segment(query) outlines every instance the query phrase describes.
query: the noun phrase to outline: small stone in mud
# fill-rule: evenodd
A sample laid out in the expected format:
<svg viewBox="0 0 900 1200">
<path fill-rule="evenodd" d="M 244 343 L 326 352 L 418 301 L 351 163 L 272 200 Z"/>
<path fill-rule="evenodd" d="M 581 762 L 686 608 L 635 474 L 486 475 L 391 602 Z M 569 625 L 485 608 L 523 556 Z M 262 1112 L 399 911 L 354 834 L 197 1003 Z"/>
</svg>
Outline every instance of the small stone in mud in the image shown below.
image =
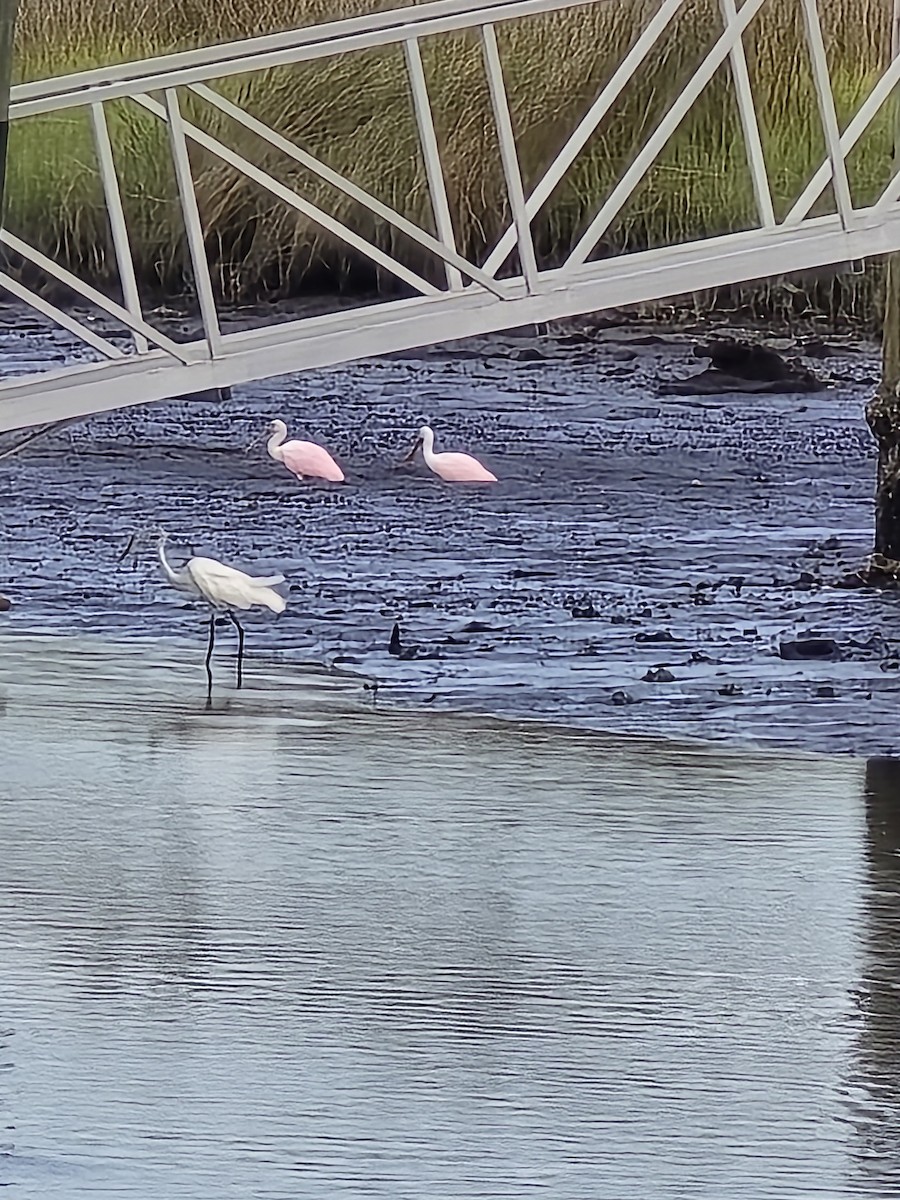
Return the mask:
<svg viewBox="0 0 900 1200">
<path fill-rule="evenodd" d="M 492 632 L 496 631 L 489 624 L 477 620 L 473 620 L 463 627 L 461 632 L 466 633 Z"/>
<path fill-rule="evenodd" d="M 858 571 L 852 571 L 832 581 L 832 586 L 836 588 L 845 589 L 855 589 L 869 586 L 869 581 Z"/>
<path fill-rule="evenodd" d="M 811 639 L 800 639 L 779 644 L 779 654 L 782 659 L 788 661 L 797 661 L 818 660 L 833 661 L 841 658 L 841 652 L 837 643 L 830 639 L 813 638 Z"/>
<path fill-rule="evenodd" d="M 632 344 L 642 346 L 658 346 L 667 344 L 667 339 L 659 335 L 652 334 L 642 335 L 631 338 Z"/>
<path fill-rule="evenodd" d="M 654 683 L 662 683 L 673 682 L 675 678 L 674 674 L 665 667 L 658 667 L 660 668 L 650 669 L 643 677 L 643 681 Z"/>
<path fill-rule="evenodd" d="M 623 690 L 616 690 L 611 697 L 611 702 L 617 706 L 622 706 L 634 703 L 634 699 L 630 694 Z"/>
<path fill-rule="evenodd" d="M 395 656 L 399 656 L 402 652 L 399 623 L 395 623 L 392 630 L 388 649 L 389 653 Z"/>
<path fill-rule="evenodd" d="M 729 683 L 718 689 L 718 694 L 726 697 L 730 697 L 742 694 L 742 689 L 734 683 Z"/>
<path fill-rule="evenodd" d="M 806 590 L 814 585 L 818 582 L 815 576 L 809 572 L 803 571 L 799 575 L 793 586 L 798 589 Z"/>
<path fill-rule="evenodd" d="M 818 339 L 814 339 L 804 343 L 800 348 L 801 353 L 806 357 L 823 359 L 835 356 L 837 352 L 834 348 Z"/>
<path fill-rule="evenodd" d="M 835 698 L 836 694 L 834 688 L 828 685 L 822 685 L 816 689 L 815 696 L 819 698 Z"/>
<path fill-rule="evenodd" d="M 11 601 L 4 595 L 0 594 L 0 612 L 6 612 L 10 610 L 12 606 Z"/>
<path fill-rule="evenodd" d="M 570 610 L 572 618 L 583 619 L 597 619 L 600 615 L 590 601 L 585 604 L 575 605 Z"/>
<path fill-rule="evenodd" d="M 638 632 L 635 636 L 635 641 L 645 643 L 650 643 L 673 642 L 677 640 L 669 631 L 663 630 L 649 632 Z"/>
</svg>

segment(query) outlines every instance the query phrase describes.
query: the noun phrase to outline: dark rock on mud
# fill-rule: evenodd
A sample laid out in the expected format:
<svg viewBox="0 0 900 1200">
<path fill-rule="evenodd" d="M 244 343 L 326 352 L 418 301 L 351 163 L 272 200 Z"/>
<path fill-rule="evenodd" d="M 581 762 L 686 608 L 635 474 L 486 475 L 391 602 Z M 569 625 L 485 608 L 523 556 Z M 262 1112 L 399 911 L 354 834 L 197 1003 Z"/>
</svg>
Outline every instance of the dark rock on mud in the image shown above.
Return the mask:
<svg viewBox="0 0 900 1200">
<path fill-rule="evenodd" d="M 779 654 L 782 659 L 788 661 L 808 661 L 813 660 L 836 661 L 842 658 L 841 648 L 832 639 L 800 639 L 794 641 L 781 643 L 779 647 Z"/>
<path fill-rule="evenodd" d="M 851 590 L 873 586 L 862 569 L 857 569 L 845 573 L 841 575 L 832 582 L 832 586 L 842 589 Z"/>
<path fill-rule="evenodd" d="M 771 347 L 732 340 L 721 340 L 694 346 L 693 356 L 710 359 L 710 366 L 700 373 L 685 379 L 663 381 L 659 386 L 660 394 L 677 395 L 722 395 L 731 393 L 762 394 L 798 394 L 822 391 L 827 385 L 799 361 L 786 359 Z"/>
<path fill-rule="evenodd" d="M 796 363 L 790 363 L 771 347 L 732 340 L 721 340 L 695 346 L 693 352 L 695 357 L 709 359 L 712 367 L 739 378 L 764 382 L 788 382 L 794 379 L 798 370 Z"/>
<path fill-rule="evenodd" d="M 821 582 L 816 575 L 808 571 L 801 571 L 791 585 L 793 588 L 806 590 L 816 585 Z"/>
<path fill-rule="evenodd" d="M 666 683 L 675 681 L 675 676 L 671 671 L 664 667 L 658 667 L 648 670 L 642 678 L 645 682 L 658 683 Z"/>
<path fill-rule="evenodd" d="M 809 339 L 802 342 L 800 348 L 802 355 L 809 358 L 824 359 L 835 357 L 838 353 L 836 348 L 818 339 Z"/>
</svg>

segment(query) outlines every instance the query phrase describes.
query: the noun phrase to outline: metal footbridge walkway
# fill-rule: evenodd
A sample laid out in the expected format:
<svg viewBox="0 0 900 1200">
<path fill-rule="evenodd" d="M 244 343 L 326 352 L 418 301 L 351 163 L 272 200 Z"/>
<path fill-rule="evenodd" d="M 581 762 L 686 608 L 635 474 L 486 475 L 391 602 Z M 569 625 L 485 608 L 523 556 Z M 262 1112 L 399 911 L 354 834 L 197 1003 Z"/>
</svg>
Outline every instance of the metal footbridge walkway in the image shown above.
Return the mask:
<svg viewBox="0 0 900 1200">
<path fill-rule="evenodd" d="M 634 34 L 629 47 L 536 182 L 523 179 L 501 48 L 506 26 L 569 10 L 576 14 L 617 0 L 437 0 L 239 42 L 19 85 L 11 90 L 10 121 L 23 122 L 80 109 L 92 123 L 96 167 L 108 211 L 109 251 L 120 285 L 113 299 L 6 229 L 0 235 L 9 259 L 28 264 L 29 273 L 0 271 L 0 289 L 69 331 L 78 344 L 78 362 L 0 381 L 0 430 L 18 428 L 329 365 L 458 338 L 853 261 L 900 249 L 900 171 L 887 160 L 878 195 L 855 196 L 847 158 L 893 98 L 900 76 L 900 54 L 889 58 L 855 113 L 841 128 L 821 19 L 827 0 L 793 0 L 816 96 L 823 157 L 786 211 L 776 211 L 746 44 L 758 16 L 773 0 L 720 0 L 715 27 L 704 30 L 707 49 L 607 195 L 597 195 L 595 212 L 563 261 L 543 263 L 532 234 L 533 224 L 592 138 L 603 136 L 603 123 L 678 17 L 709 21 L 709 9 L 690 0 L 660 0 Z M 216 85 L 231 77 L 392 47 L 402 57 L 434 219 L 429 229 L 414 223 L 228 98 Z M 210 269 L 192 159 L 198 153 L 217 159 L 363 257 L 397 281 L 399 297 L 358 307 L 246 329 L 231 329 Z M 609 231 L 716 73 L 726 71 L 738 112 L 756 211 L 752 226 L 680 244 L 617 252 Z M 180 342 L 155 325 L 144 308 L 132 256 L 109 104 L 138 104 L 164 125 L 200 314 L 194 337 Z M 510 217 L 505 233 L 474 260 L 459 251 L 421 46 L 439 55 L 441 38 L 470 37 L 480 53 Z M 201 101 L 239 128 L 243 146 L 250 135 L 358 203 L 365 230 L 390 225 L 410 251 L 406 258 L 344 223 L 189 118 Z M 66 308 L 48 299 L 47 288 L 26 286 L 39 275 L 71 291 L 78 304 Z M 103 315 L 101 324 L 84 317 L 85 306 Z"/>
</svg>

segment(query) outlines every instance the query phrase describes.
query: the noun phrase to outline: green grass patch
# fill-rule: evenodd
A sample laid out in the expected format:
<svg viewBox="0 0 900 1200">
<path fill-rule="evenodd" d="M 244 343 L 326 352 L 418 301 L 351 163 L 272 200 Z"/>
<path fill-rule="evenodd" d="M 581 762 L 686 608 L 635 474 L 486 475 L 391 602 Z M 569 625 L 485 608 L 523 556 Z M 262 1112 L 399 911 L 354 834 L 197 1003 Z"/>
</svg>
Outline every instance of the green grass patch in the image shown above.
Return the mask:
<svg viewBox="0 0 900 1200">
<path fill-rule="evenodd" d="M 434 226 L 401 51 L 390 48 L 229 79 L 220 88 L 250 112 L 425 228 Z M 350 0 L 115 0 L 22 0 L 16 77 L 28 80 L 388 7 Z M 612 0 L 608 3 L 501 26 L 500 43 L 526 188 L 535 183 L 656 7 L 654 0 Z M 602 254 L 655 246 L 751 227 L 758 221 L 732 80 L 726 63 L 699 99 L 602 240 Z M 391 287 L 334 236 L 195 146 L 192 162 L 213 271 L 225 297 L 236 300 L 376 282 Z M 87 114 L 76 111 L 14 122 L 10 143 L 7 227 L 66 265 L 108 285 L 116 276 Z M 532 226 L 542 263 L 561 262 L 721 30 L 718 0 L 687 0 L 686 7 L 591 140 Z M 479 44 L 471 34 L 426 40 L 422 47 L 459 248 L 482 259 L 510 220 Z M 795 0 L 770 0 L 746 42 L 777 214 L 786 213 L 825 154 L 810 68 Z M 187 277 L 186 250 L 164 124 L 130 101 L 108 105 L 108 116 L 138 273 L 151 286 L 177 292 Z M 192 120 L 350 226 L 439 280 L 441 268 L 383 222 L 192 96 L 184 105 Z M 842 127 L 859 106 L 887 59 L 889 7 L 886 0 L 831 0 L 824 17 Z M 885 111 L 849 159 L 854 198 L 859 205 L 873 200 L 892 172 L 889 114 Z M 837 315 L 874 316 L 878 274 L 874 269 L 841 283 L 811 289 L 812 300 Z M 830 188 L 813 211 L 834 211 Z"/>
</svg>

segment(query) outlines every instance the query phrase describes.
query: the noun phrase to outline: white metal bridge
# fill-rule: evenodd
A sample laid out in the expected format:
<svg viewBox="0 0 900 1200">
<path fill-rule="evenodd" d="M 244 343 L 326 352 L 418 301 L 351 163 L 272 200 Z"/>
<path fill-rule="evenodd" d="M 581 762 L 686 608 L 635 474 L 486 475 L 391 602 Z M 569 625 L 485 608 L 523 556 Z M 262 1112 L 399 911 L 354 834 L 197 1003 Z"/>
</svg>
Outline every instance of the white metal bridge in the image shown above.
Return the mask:
<svg viewBox="0 0 900 1200">
<path fill-rule="evenodd" d="M 23 276 L 0 271 L 0 288 L 63 327 L 83 344 L 82 362 L 0 381 L 0 431 L 25 427 L 453 339 L 881 255 L 900 249 L 900 172 L 887 161 L 881 194 L 862 203 L 852 187 L 847 158 L 885 107 L 900 79 L 900 57 L 895 50 L 852 118 L 840 125 L 820 15 L 829 0 L 795 0 L 816 95 L 824 155 L 787 210 L 777 214 L 744 39 L 769 0 L 719 0 L 719 20 L 706 51 L 608 194 L 596 196 L 596 211 L 563 263 L 542 264 L 532 236 L 533 223 L 632 80 L 639 76 L 651 53 L 690 0 L 660 0 L 634 34 L 630 46 L 535 183 L 523 179 L 497 30 L 545 14 L 613 3 L 617 0 L 437 0 L 419 5 L 17 86 L 11 91 L 10 120 L 18 123 L 79 108 L 90 118 L 120 288 L 113 300 L 6 229 L 0 235 L 7 250 L 103 314 L 107 332 L 21 283 Z M 205 233 L 192 173 L 191 146 L 218 159 L 397 279 L 406 293 L 402 298 L 242 331 L 226 331 L 205 248 Z M 431 229 L 414 223 L 216 90 L 216 80 L 387 47 L 403 55 L 433 216 Z M 719 69 L 730 73 L 757 213 L 751 227 L 690 242 L 591 258 L 624 207 Z M 202 325 L 202 335 L 181 343 L 156 328 L 142 306 L 106 105 L 123 101 L 143 107 L 165 124 Z M 459 253 L 421 49 L 425 39 L 466 34 L 478 40 L 511 218 L 505 233 L 474 262 Z M 233 123 L 358 203 L 367 216 L 404 234 L 417 256 L 405 261 L 340 221 L 187 117 L 185 96 L 198 97 Z M 438 271 L 424 272 L 419 264 L 430 256 Z M 109 321 L 128 337 L 111 338 Z"/>
</svg>

